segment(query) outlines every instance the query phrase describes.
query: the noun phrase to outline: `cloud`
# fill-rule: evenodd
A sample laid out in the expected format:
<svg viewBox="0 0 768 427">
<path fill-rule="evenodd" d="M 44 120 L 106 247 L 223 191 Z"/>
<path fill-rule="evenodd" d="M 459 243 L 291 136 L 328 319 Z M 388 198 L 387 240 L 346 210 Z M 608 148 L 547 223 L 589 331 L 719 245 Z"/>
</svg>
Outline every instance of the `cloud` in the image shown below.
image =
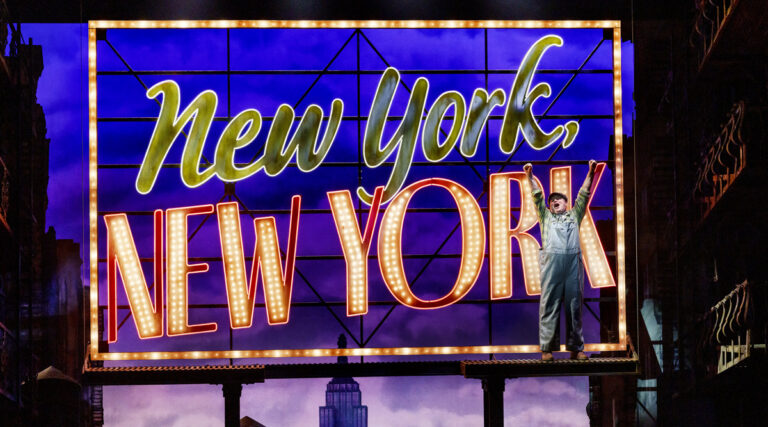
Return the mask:
<svg viewBox="0 0 768 427">
<path fill-rule="evenodd" d="M 507 391 L 514 395 L 525 395 L 536 396 L 547 395 L 559 398 L 579 398 L 583 397 L 583 392 L 574 387 L 572 383 L 562 379 L 549 379 L 527 378 L 521 378 L 508 383 L 506 387 Z"/>
<path fill-rule="evenodd" d="M 579 410 L 573 409 L 560 409 L 551 405 L 542 405 L 528 408 L 518 413 L 505 416 L 505 424 L 510 425 L 543 426 L 584 426 L 589 425 L 589 420 L 584 409 Z"/>
<path fill-rule="evenodd" d="M 480 381 L 454 377 L 415 377 L 411 378 L 358 378 L 362 394 L 362 403 L 368 407 L 369 426 L 425 427 L 478 426 L 483 424 L 483 399 Z M 223 421 L 223 401 L 221 386 L 197 385 L 193 386 L 157 386 L 105 387 L 105 419 L 108 426 L 160 425 L 167 426 L 198 426 L 221 425 Z M 545 380 L 527 378 L 507 381 L 505 396 L 505 422 L 509 425 L 548 426 L 584 426 L 589 424 L 584 408 L 588 397 L 584 378 Z M 247 415 L 269 427 L 318 425 L 319 409 L 325 402 L 324 390 L 328 379 L 307 379 L 303 380 L 275 380 L 244 386 L 241 399 L 241 416 Z"/>
<path fill-rule="evenodd" d="M 589 400 L 588 391 L 588 377 L 564 377 L 555 379 L 541 378 L 522 378 L 507 381 L 505 395 L 505 420 L 509 425 L 550 426 L 582 426 L 590 424 L 585 408 Z"/>
<path fill-rule="evenodd" d="M 83 156 L 87 154 L 82 142 L 87 130 L 83 127 L 87 104 L 87 64 L 83 65 L 86 42 L 80 38 L 88 34 L 78 24 L 25 24 L 23 31 L 26 37 L 34 43 L 43 46 L 44 69 L 39 80 L 37 94 L 38 102 L 43 108 L 46 118 L 47 137 L 51 140 L 50 147 L 47 224 L 56 228 L 58 238 L 69 238 L 82 243 L 83 229 L 82 190 L 83 186 L 82 175 Z"/>
<path fill-rule="evenodd" d="M 85 202 L 83 190 L 82 164 L 74 163 L 66 166 L 51 168 L 49 174 L 48 193 L 49 203 L 47 213 L 47 223 L 54 226 L 57 232 L 57 239 L 73 239 L 77 242 L 82 241 L 84 226 L 83 206 Z M 60 212 L 68 212 L 68 215 L 61 215 Z"/>
<path fill-rule="evenodd" d="M 109 426 L 154 426 L 159 425 L 171 427 L 176 426 L 206 426 L 223 424 L 223 399 L 220 386 L 197 385 L 193 386 L 150 386 L 104 387 L 105 405 L 105 424 Z"/>
</svg>

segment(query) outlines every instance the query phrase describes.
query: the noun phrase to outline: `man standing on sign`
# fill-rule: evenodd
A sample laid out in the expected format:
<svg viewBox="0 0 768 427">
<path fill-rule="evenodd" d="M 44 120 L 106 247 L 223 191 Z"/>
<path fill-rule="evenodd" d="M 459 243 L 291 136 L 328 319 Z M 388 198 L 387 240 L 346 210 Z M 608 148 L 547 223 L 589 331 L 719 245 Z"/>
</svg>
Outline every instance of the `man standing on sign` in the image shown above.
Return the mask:
<svg viewBox="0 0 768 427">
<path fill-rule="evenodd" d="M 570 359 L 584 360 L 588 358 L 583 351 L 583 340 L 581 310 L 583 299 L 584 269 L 581 258 L 579 227 L 585 213 L 597 163 L 590 159 L 588 174 L 579 192 L 572 209 L 567 209 L 567 197 L 561 193 L 553 192 L 548 198 L 549 210 L 544 202 L 542 190 L 532 176 L 532 167 L 530 163 L 524 165 L 524 170 L 531 184 L 532 194 L 540 224 L 542 245 L 540 256 L 541 280 L 541 292 L 539 316 L 539 335 L 542 361 L 553 361 L 552 351 L 560 348 L 557 340 L 561 303 L 565 304 L 566 330 L 566 349 L 570 351 Z"/>
</svg>

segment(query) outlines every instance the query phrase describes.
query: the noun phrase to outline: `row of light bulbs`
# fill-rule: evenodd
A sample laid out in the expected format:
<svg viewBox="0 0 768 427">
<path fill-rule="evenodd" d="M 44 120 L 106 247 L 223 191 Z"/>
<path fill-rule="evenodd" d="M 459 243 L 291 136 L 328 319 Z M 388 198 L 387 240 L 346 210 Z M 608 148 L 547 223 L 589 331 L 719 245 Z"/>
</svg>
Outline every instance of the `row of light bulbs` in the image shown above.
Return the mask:
<svg viewBox="0 0 768 427">
<path fill-rule="evenodd" d="M 253 294 L 249 293 L 249 284 L 246 277 L 244 255 L 240 222 L 240 216 L 237 202 L 226 202 L 217 204 L 223 264 L 225 271 L 225 282 L 230 310 L 229 311 L 231 328 L 243 328 L 251 326 L 256 287 L 253 288 Z"/>
<path fill-rule="evenodd" d="M 368 258 L 373 230 L 378 210 L 382 189 L 377 187 L 364 236 L 361 232 L 356 218 L 350 191 L 329 192 L 328 195 L 334 219 L 346 261 L 347 285 L 347 316 L 362 315 L 368 313 L 368 289 L 367 285 L 368 271 Z"/>
<path fill-rule="evenodd" d="M 208 270 L 208 265 L 204 263 L 188 265 L 188 233 L 187 220 L 188 216 L 214 213 L 214 208 L 211 204 L 199 206 L 167 209 L 167 267 L 168 303 L 168 335 L 173 336 L 217 331 L 217 323 L 209 323 L 190 325 L 188 317 L 188 283 L 187 276 L 193 273 L 204 272 Z"/>
<path fill-rule="evenodd" d="M 126 215 L 122 214 L 105 215 L 104 219 L 107 230 L 109 261 L 108 269 L 115 269 L 117 263 L 125 289 L 139 336 L 144 339 L 162 336 L 163 332 L 162 298 L 159 298 L 159 307 L 153 307 L 151 302 L 147 285 Z M 109 331 L 108 342 L 116 342 L 116 331 Z M 108 288 L 110 295 L 116 290 L 116 283 L 109 283 Z M 155 292 L 162 292 L 162 283 L 155 283 Z M 111 270 L 108 274 L 108 280 L 112 282 L 116 277 Z M 163 279 L 156 277 L 155 281 Z M 114 298 L 113 294 L 110 298 Z"/>
<path fill-rule="evenodd" d="M 589 209 L 587 209 L 580 225 L 581 248 L 588 277 L 592 287 L 595 288 L 615 286 L 615 282 L 606 256 L 602 249 L 602 245 L 593 219 Z M 571 201 L 572 175 L 570 166 L 551 168 L 550 175 L 553 183 L 552 191 L 564 194 Z M 604 169 L 604 164 L 598 164 L 593 180 L 593 188 L 597 188 Z M 591 202 L 594 193 L 592 192 L 587 204 Z"/>
<path fill-rule="evenodd" d="M 481 210 L 475 199 L 468 190 L 452 181 L 440 178 L 431 178 L 412 183 L 393 199 L 382 220 L 378 249 L 380 266 L 385 284 L 394 297 L 403 304 L 416 309 L 436 309 L 455 303 L 470 291 L 480 273 L 484 256 L 485 240 L 485 228 Z M 443 297 L 435 300 L 424 300 L 414 295 L 407 282 L 402 255 L 402 228 L 407 207 L 415 192 L 429 186 L 435 186 L 448 190 L 457 204 L 461 221 L 462 237 L 462 255 L 458 277 L 451 291 Z"/>
<path fill-rule="evenodd" d="M 259 265 L 262 269 L 262 277 L 265 289 L 265 302 L 267 310 L 269 324 L 282 324 L 288 322 L 288 307 L 290 303 L 290 290 L 285 287 L 284 275 L 280 263 L 280 256 L 274 217 L 254 219 L 254 224 L 257 231 L 257 254 Z M 293 274 L 291 271 L 285 274 Z"/>
<path fill-rule="evenodd" d="M 239 27 L 262 28 L 394 28 L 553 28 L 613 28 L 614 99 L 616 152 L 615 180 L 617 204 L 617 248 L 619 319 L 619 343 L 626 344 L 625 303 L 625 246 L 624 242 L 623 173 L 621 74 L 621 38 L 619 21 L 265 21 L 93 21 L 89 23 L 88 37 L 89 59 L 89 211 L 90 284 L 98 283 L 97 179 L 97 112 L 96 81 L 96 28 L 232 28 Z M 90 347 L 92 355 L 98 354 L 99 333 L 98 328 L 98 286 L 92 285 L 90 289 L 91 326 Z M 588 272 L 599 270 L 587 262 Z M 591 217 L 582 225 L 594 229 L 594 224 L 584 224 L 591 221 Z"/>
<path fill-rule="evenodd" d="M 482 264 L 485 232 L 481 213 L 476 201 L 466 189 L 448 180 L 429 179 L 415 183 L 393 200 L 389 215 L 382 221 L 383 243 L 381 250 L 385 282 L 397 299 L 410 306 L 416 298 L 421 306 L 425 304 L 437 307 L 433 302 L 420 300 L 409 290 L 402 265 L 401 233 L 407 204 L 415 191 L 428 185 L 436 185 L 447 189 L 457 202 L 462 220 L 463 254 L 459 277 L 452 291 L 453 295 L 439 305 L 455 301 L 465 295 L 474 284 Z M 519 240 L 526 288 L 529 294 L 539 293 L 541 280 L 538 261 L 539 244 L 527 231 L 537 223 L 529 180 L 520 172 L 493 175 L 491 190 L 493 205 L 491 216 L 493 230 L 492 259 L 492 298 L 501 298 L 511 296 L 510 236 Z M 249 295 L 246 278 L 237 202 L 219 203 L 220 231 L 232 328 L 249 327 L 252 321 L 254 295 Z M 348 264 L 348 293 L 349 309 L 354 315 L 367 312 L 367 255 L 369 244 L 364 252 L 349 192 L 339 192 L 330 196 Z M 186 318 L 186 288 L 187 232 L 184 208 L 169 211 L 169 273 L 170 334 L 190 333 Z M 261 249 L 257 259 L 262 263 L 269 323 L 284 323 L 287 319 L 286 293 L 273 217 L 254 220 Z M 587 263 L 598 284 L 605 285 L 610 275 L 605 257 L 595 244 L 596 234 L 585 236 L 583 244 L 589 259 Z M 515 180 L 524 194 L 521 220 L 512 231 L 509 227 L 509 180 Z M 570 187 L 570 167 L 552 169 L 552 190 L 568 194 Z M 138 274 L 138 256 L 134 255 L 137 268 L 128 264 L 121 272 L 127 275 L 127 285 L 129 292 L 146 287 L 143 275 Z M 123 251 L 136 250 L 127 241 L 128 236 L 122 228 L 116 228 L 118 242 Z M 584 228 L 594 230 L 594 224 L 589 216 Z M 139 306 L 139 315 L 149 311 Z M 122 227 L 128 227 L 124 217 Z M 154 329 L 141 332 L 155 333 Z"/>
<path fill-rule="evenodd" d="M 621 30 L 619 25 L 613 28 L 613 46 L 614 122 L 615 154 L 615 183 L 617 214 L 617 270 L 618 282 L 617 291 L 619 311 L 619 342 L 625 345 L 627 340 L 626 333 L 626 323 L 625 266 L 624 219 L 623 180 L 623 134 L 622 109 L 621 63 L 622 59 L 621 50 Z"/>
<path fill-rule="evenodd" d="M 512 294 L 512 272 L 510 255 L 512 238 L 517 240 L 520 248 L 526 293 L 532 295 L 540 293 L 540 277 L 538 257 L 540 245 L 528 231 L 535 226 L 538 220 L 533 199 L 531 195 L 531 185 L 525 173 L 521 172 L 497 173 L 491 176 L 491 198 L 493 203 L 490 215 L 490 225 L 493 235 L 491 242 L 491 275 L 492 279 L 491 294 L 492 299 L 509 298 Z M 521 194 L 521 217 L 515 228 L 511 230 L 510 205 L 510 181 L 515 181 L 519 186 Z M 534 177 L 539 185 L 538 179 Z"/>
<path fill-rule="evenodd" d="M 433 178 L 412 184 L 393 200 L 382 221 L 382 238 L 379 242 L 380 262 L 386 285 L 398 301 L 415 308 L 439 308 L 456 302 L 470 290 L 479 275 L 484 256 L 485 232 L 482 214 L 474 197 L 463 187 L 449 180 Z M 424 301 L 415 296 L 408 285 L 402 262 L 401 234 L 407 205 L 414 193 L 427 185 L 445 188 L 455 198 L 461 218 L 463 251 L 459 276 L 451 292 L 440 300 Z M 491 274 L 493 299 L 511 296 L 510 238 L 519 239 L 527 294 L 540 293 L 540 276 L 538 260 L 539 243 L 527 232 L 537 223 L 530 183 L 523 172 L 492 175 L 491 188 L 492 201 L 491 220 L 493 228 Z M 207 271 L 207 264 L 187 265 L 187 215 L 213 212 L 213 205 L 168 209 L 168 280 L 169 336 L 217 330 L 215 324 L 189 326 L 187 319 L 186 275 L 193 271 L 189 267 L 202 267 Z M 238 205 L 234 202 L 218 204 L 221 243 L 232 328 L 251 326 L 255 291 L 250 295 L 246 279 Z M 136 317 L 137 327 L 142 338 L 162 334 L 162 328 L 149 322 L 157 313 L 151 306 L 144 278 L 125 214 L 104 217 L 117 250 L 121 273 Z M 329 194 L 348 266 L 348 312 L 361 313 L 367 312 L 367 259 L 370 239 L 364 251 L 349 192 Z M 269 324 L 287 323 L 291 292 L 285 286 L 273 216 L 254 220 L 257 236 L 256 258 L 262 270 Z M 588 269 L 597 284 L 605 286 L 613 280 L 590 215 L 586 213 L 581 233 L 588 233 L 583 240 Z M 521 221 L 510 231 L 509 200 L 511 179 L 516 181 L 524 195 Z M 552 169 L 552 190 L 568 194 L 570 187 L 570 167 Z M 598 182 L 602 171 L 602 164 L 597 175 Z"/>
<path fill-rule="evenodd" d="M 339 28 L 620 28 L 620 21 L 604 20 L 564 20 L 560 21 L 546 20 L 176 20 L 172 21 L 166 20 L 151 21 L 147 20 L 135 20 L 131 21 L 117 20 L 97 20 L 89 22 L 89 28 L 120 29 L 176 28 L 184 29 L 191 28 Z"/>
<path fill-rule="evenodd" d="M 93 360 L 161 360 L 176 359 L 265 358 L 300 357 L 374 356 L 387 356 L 474 354 L 498 354 L 537 353 L 540 349 L 538 345 L 485 345 L 481 346 L 452 346 L 418 347 L 369 348 L 297 349 L 251 350 L 195 351 L 171 352 L 116 352 L 95 354 Z M 614 343 L 600 343 L 598 344 L 584 344 L 584 351 L 590 352 L 605 351 L 626 351 L 626 344 Z M 565 345 L 561 345 L 559 351 L 566 351 Z"/>
<path fill-rule="evenodd" d="M 98 344 L 100 340 L 99 331 L 99 310 L 98 285 L 99 281 L 98 270 L 98 245 L 97 192 L 97 103 L 96 54 L 97 48 L 95 28 L 90 27 L 88 31 L 88 47 L 89 51 L 88 62 L 89 94 L 89 232 L 90 310 L 91 317 L 90 324 L 90 353 L 95 356 L 98 352 Z"/>
</svg>

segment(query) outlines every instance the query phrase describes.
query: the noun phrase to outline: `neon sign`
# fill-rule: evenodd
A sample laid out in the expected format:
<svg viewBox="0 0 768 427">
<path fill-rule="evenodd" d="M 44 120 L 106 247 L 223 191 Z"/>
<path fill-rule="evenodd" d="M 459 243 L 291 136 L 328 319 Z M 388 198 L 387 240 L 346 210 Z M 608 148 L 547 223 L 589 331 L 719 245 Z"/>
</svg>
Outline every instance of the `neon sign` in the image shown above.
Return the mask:
<svg viewBox="0 0 768 427">
<path fill-rule="evenodd" d="M 286 104 L 280 105 L 270 128 L 263 155 L 244 167 L 235 166 L 235 151 L 253 142 L 261 129 L 263 115 L 256 109 L 247 109 L 236 115 L 223 131 L 216 146 L 214 164 L 200 172 L 201 156 L 218 102 L 217 94 L 211 90 L 198 94 L 179 116 L 181 90 L 174 80 L 167 80 L 156 84 L 147 90 L 147 97 L 153 99 L 162 96 L 161 111 L 136 181 L 136 190 L 144 195 L 151 190 L 168 152 L 186 124 L 191 121 L 191 131 L 184 147 L 180 170 L 182 183 L 190 187 L 198 187 L 215 176 L 228 183 L 245 179 L 263 170 L 268 176 L 275 176 L 284 170 L 295 153 L 298 167 L 302 172 L 310 172 L 318 167 L 330 149 L 339 127 L 344 108 L 342 99 L 333 99 L 324 136 L 318 145 L 319 129 L 324 113 L 321 107 L 313 104 L 307 108 L 288 143 L 288 138 L 295 116 L 294 108 Z M 390 67 L 383 72 L 371 106 L 364 142 L 364 160 L 369 167 L 378 167 L 397 150 L 395 165 L 384 190 L 383 201 L 388 202 L 402 187 L 412 163 L 417 138 L 430 85 L 426 77 L 417 79 L 411 92 L 404 117 L 396 131 L 382 149 L 381 142 L 385 124 L 400 80 L 400 72 Z M 558 126 L 548 133 L 542 130 L 532 111 L 534 101 L 551 95 L 551 87 L 546 81 L 529 88 L 544 51 L 553 46 L 562 46 L 564 40 L 554 35 L 548 35 L 535 42 L 524 57 L 511 89 L 502 126 L 499 144 L 502 152 L 509 154 L 516 149 L 522 133 L 523 140 L 539 151 L 561 140 L 562 148 L 570 147 L 577 135 L 579 126 L 575 120 Z M 456 91 L 447 91 L 438 96 L 428 111 L 422 132 L 422 147 L 425 157 L 432 162 L 442 161 L 457 144 L 463 127 L 463 132 L 459 149 L 462 154 L 470 157 L 475 154 L 480 134 L 493 107 L 503 105 L 506 95 L 502 89 L 495 89 L 491 95 L 482 87 L 474 91 L 466 120 L 461 124 L 467 108 L 463 95 Z M 440 143 L 438 133 L 446 113 L 453 106 L 454 118 L 447 138 Z M 373 197 L 362 188 L 357 189 L 360 199 L 370 204 Z"/>
<path fill-rule="evenodd" d="M 350 188 L 339 188 L 325 193 L 346 268 L 346 316 L 353 317 L 369 314 L 370 275 L 379 275 L 394 301 L 406 307 L 423 310 L 444 308 L 463 300 L 475 286 L 484 266 L 488 239 L 488 297 L 495 301 L 513 296 L 513 241 L 518 243 L 526 295 L 539 295 L 538 241 L 533 232 L 538 221 L 523 172 L 500 172 L 489 175 L 487 219 L 475 194 L 456 180 L 434 176 L 407 184 L 419 135 L 424 159 L 437 164 L 456 151 L 465 157 L 476 156 L 479 141 L 495 108 L 504 109 L 498 140 L 499 151 L 511 155 L 524 144 L 537 152 L 556 145 L 566 150 L 578 142 L 579 122 L 574 120 L 547 129 L 534 114 L 534 103 L 553 94 L 547 81 L 532 85 L 541 61 L 550 48 L 563 46 L 563 38 L 550 34 L 536 39 L 522 58 L 509 91 L 475 88 L 469 104 L 458 90 L 448 90 L 438 95 L 427 109 L 430 81 L 421 76 L 411 85 L 401 120 L 393 132 L 387 132 L 395 96 L 402 79 L 400 71 L 390 66 L 382 70 L 363 132 L 362 159 L 371 170 L 391 163 L 388 180 L 370 193 L 361 185 L 356 188 L 356 199 L 370 207 L 362 229 Z M 252 328 L 258 289 L 262 284 L 267 325 L 289 324 L 297 253 L 302 244 L 299 235 L 302 194 L 292 196 L 289 220 L 282 224 L 273 216 L 258 217 L 241 224 L 241 206 L 235 201 L 154 210 L 153 219 L 153 283 L 147 279 L 129 219 L 124 213 L 97 214 L 96 30 L 102 28 L 229 27 L 292 27 L 291 22 L 181 22 L 91 22 L 89 50 L 90 103 L 91 345 L 91 357 L 98 360 L 143 359 L 281 357 L 347 355 L 453 354 L 538 351 L 537 345 L 510 345 L 319 349 L 116 352 L 98 352 L 99 254 L 107 253 L 106 337 L 108 343 L 118 343 L 118 293 L 126 297 L 139 339 L 146 339 L 216 332 L 222 325 L 212 320 L 194 324 L 189 317 L 190 274 L 211 274 L 208 262 L 189 263 L 189 217 L 212 216 L 216 222 L 229 326 L 231 330 Z M 148 88 L 145 95 L 161 104 L 159 114 L 135 179 L 136 198 L 151 194 L 173 147 L 187 128 L 179 166 L 181 182 L 192 190 L 215 178 L 224 182 L 240 182 L 262 172 L 270 178 L 282 174 L 293 159 L 301 173 L 312 172 L 324 163 L 339 134 L 345 107 L 341 98 L 333 98 L 327 113 L 317 103 L 306 107 L 294 130 L 295 108 L 281 103 L 272 119 L 262 153 L 246 164 L 235 161 L 238 150 L 245 150 L 257 140 L 265 121 L 260 111 L 249 107 L 232 116 L 218 136 L 212 162 L 203 165 L 203 157 L 219 102 L 217 92 L 205 89 L 182 109 L 180 84 L 173 80 L 163 80 Z M 403 227 L 413 195 L 430 186 L 449 195 L 460 218 L 461 245 L 459 269 L 452 287 L 437 297 L 418 296 L 412 289 L 403 262 Z M 524 27 L 555 28 L 613 28 L 614 81 L 613 85 L 615 154 L 614 182 L 617 216 L 617 270 L 613 272 L 589 208 L 580 229 L 583 257 L 592 288 L 619 286 L 619 343 L 586 344 L 587 350 L 618 350 L 626 344 L 624 286 L 623 197 L 621 155 L 621 90 L 619 30 L 617 22 L 525 22 Z M 550 190 L 571 196 L 571 165 L 549 169 Z M 453 27 L 523 27 L 520 23 L 461 21 Z M 592 188 L 599 187 L 606 163 L 599 164 Z M 354 26 L 401 26 L 387 22 L 356 22 Z M 369 271 L 372 246 L 376 249 L 378 271 Z M 98 245 L 99 221 L 106 231 L 106 245 Z M 449 26 L 445 22 L 408 23 L 418 27 Z M 253 236 L 253 253 L 246 255 L 244 237 Z M 511 207 L 519 206 L 521 216 L 513 228 Z M 283 252 L 278 228 L 288 229 Z M 324 28 L 321 20 L 304 23 Z M 330 26 L 344 28 L 343 20 Z"/>
</svg>

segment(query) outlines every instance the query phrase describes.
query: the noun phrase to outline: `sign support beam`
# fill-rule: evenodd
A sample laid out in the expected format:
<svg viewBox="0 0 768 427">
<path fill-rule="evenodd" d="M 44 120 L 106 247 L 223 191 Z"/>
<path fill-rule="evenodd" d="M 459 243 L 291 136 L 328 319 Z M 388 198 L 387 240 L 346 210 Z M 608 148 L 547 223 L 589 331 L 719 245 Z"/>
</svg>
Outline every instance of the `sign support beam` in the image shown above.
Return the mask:
<svg viewBox="0 0 768 427">
<path fill-rule="evenodd" d="M 482 379 L 484 414 L 484 427 L 503 427 L 504 423 L 504 405 L 503 396 L 505 388 L 505 378 L 500 376 L 493 376 Z"/>
<path fill-rule="evenodd" d="M 240 413 L 240 400 L 242 389 L 242 384 L 236 383 L 226 383 L 222 385 L 223 394 L 225 402 L 225 427 L 239 427 Z"/>
</svg>

